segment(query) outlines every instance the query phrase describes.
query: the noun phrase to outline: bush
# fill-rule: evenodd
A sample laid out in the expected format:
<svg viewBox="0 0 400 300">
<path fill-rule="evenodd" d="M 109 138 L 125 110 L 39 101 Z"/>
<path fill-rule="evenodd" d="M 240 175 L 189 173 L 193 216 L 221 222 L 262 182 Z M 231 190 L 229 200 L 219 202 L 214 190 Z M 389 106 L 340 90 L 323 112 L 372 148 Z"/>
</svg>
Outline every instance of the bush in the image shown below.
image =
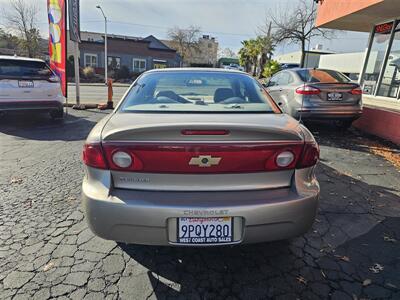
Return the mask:
<svg viewBox="0 0 400 300">
<path fill-rule="evenodd" d="M 85 67 L 83 70 L 83 74 L 86 79 L 93 79 L 95 77 L 96 73 L 93 67 Z"/>
<path fill-rule="evenodd" d="M 280 65 L 277 61 L 271 60 L 267 62 L 264 68 L 263 73 L 262 75 L 267 78 L 269 78 L 273 76 L 276 73 L 280 71 Z"/>
<path fill-rule="evenodd" d="M 131 76 L 131 74 L 128 67 L 126 66 L 121 66 L 121 68 L 116 70 L 115 71 L 115 75 L 114 75 L 116 80 L 127 79 L 129 79 Z"/>
</svg>

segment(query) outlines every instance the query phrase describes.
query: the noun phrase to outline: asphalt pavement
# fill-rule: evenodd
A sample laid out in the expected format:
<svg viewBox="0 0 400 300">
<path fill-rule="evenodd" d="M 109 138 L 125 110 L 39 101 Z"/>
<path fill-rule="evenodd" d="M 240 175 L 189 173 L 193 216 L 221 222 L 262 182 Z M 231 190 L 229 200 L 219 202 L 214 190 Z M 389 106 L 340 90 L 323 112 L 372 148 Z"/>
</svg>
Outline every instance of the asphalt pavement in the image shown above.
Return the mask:
<svg viewBox="0 0 400 300">
<path fill-rule="evenodd" d="M 80 87 L 80 98 L 82 104 L 98 104 L 107 102 L 108 96 L 108 87 L 102 84 L 82 84 Z M 129 87 L 131 85 L 125 84 L 115 84 L 113 87 L 113 98 L 114 104 L 118 103 Z M 72 104 L 76 103 L 76 88 L 74 84 L 70 84 L 72 85 L 68 85 L 68 103 Z"/>
<path fill-rule="evenodd" d="M 6 116 L 0 120 L 0 299 L 11 299 L 223 299 L 400 299 L 400 172 L 389 161 L 370 152 L 368 142 L 376 142 L 356 131 L 339 132 L 332 127 L 319 125 L 312 128 L 321 146 L 321 160 L 317 171 L 322 193 L 317 219 L 312 229 L 306 235 L 287 241 L 242 246 L 199 249 L 142 246 L 120 244 L 95 237 L 88 228 L 80 204 L 81 183 L 83 174 L 81 155 L 83 142 L 90 130 L 107 112 L 91 111 L 72 111 L 64 123 L 55 124 L 47 117 Z"/>
</svg>

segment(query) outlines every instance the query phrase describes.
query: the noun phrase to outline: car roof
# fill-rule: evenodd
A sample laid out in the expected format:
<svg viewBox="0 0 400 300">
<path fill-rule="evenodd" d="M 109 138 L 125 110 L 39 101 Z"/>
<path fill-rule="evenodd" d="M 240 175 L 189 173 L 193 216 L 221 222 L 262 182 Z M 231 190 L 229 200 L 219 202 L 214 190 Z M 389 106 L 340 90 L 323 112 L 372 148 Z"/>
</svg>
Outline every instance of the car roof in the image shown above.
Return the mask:
<svg viewBox="0 0 400 300">
<path fill-rule="evenodd" d="M 237 70 L 228 69 L 214 68 L 166 68 L 164 69 L 155 69 L 147 71 L 146 73 L 150 73 L 167 72 L 165 73 L 174 72 L 210 72 L 227 73 L 231 73 L 244 74 L 248 75 L 247 73 Z"/>
<path fill-rule="evenodd" d="M 14 56 L 10 56 L 0 55 L 0 60 L 5 59 L 9 60 L 24 61 L 30 61 L 41 62 L 45 63 L 45 61 L 41 59 L 32 58 L 26 57 Z"/>
</svg>

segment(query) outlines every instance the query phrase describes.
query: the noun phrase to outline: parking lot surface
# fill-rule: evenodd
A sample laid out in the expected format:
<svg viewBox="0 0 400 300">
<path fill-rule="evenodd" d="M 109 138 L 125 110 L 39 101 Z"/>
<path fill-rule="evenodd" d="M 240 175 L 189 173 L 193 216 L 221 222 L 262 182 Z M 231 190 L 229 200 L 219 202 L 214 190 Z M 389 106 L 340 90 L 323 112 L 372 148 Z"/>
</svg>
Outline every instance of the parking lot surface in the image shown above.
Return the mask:
<svg viewBox="0 0 400 300">
<path fill-rule="evenodd" d="M 63 123 L 55 124 L 45 117 L 7 116 L 0 120 L 0 299 L 167 299 L 400 299 L 400 171 L 388 161 L 370 151 L 370 143 L 375 141 L 354 131 L 340 132 L 329 126 L 315 125 L 312 129 L 321 146 L 321 160 L 317 171 L 322 193 L 317 219 L 311 231 L 304 236 L 287 241 L 243 246 L 199 249 L 137 246 L 120 244 L 95 237 L 87 227 L 80 205 L 80 196 L 82 175 L 81 149 L 88 132 L 106 114 L 98 111 L 73 111 Z M 398 149 L 393 148 L 394 155 L 399 155 Z"/>
</svg>

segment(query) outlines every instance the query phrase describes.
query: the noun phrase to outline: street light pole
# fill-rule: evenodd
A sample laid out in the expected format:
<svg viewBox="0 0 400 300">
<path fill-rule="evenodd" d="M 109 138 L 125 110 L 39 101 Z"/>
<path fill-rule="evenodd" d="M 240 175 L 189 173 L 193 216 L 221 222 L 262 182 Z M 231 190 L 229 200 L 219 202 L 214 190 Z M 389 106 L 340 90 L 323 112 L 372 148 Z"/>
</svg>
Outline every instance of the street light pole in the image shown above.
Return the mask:
<svg viewBox="0 0 400 300">
<path fill-rule="evenodd" d="M 105 61 L 105 83 L 107 86 L 108 82 L 108 55 L 107 38 L 107 18 L 103 10 L 100 5 L 97 5 L 96 8 L 100 9 L 101 12 L 105 20 Z"/>
</svg>

